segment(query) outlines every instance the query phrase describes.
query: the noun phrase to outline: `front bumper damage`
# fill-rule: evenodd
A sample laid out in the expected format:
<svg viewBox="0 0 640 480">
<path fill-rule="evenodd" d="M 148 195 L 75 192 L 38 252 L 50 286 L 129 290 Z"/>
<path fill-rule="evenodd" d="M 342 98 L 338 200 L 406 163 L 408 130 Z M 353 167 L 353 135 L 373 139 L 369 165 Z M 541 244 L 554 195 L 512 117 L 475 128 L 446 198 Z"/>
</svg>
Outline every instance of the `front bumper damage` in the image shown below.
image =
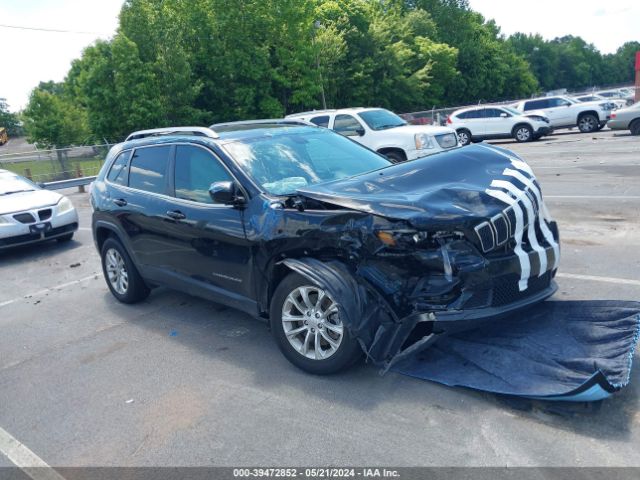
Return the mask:
<svg viewBox="0 0 640 480">
<path fill-rule="evenodd" d="M 340 305 L 342 319 L 352 335 L 359 341 L 369 361 L 387 370 L 395 363 L 410 355 L 431 345 L 444 334 L 475 328 L 485 322 L 537 303 L 551 296 L 557 288 L 552 278 L 556 270 L 539 271 L 535 253 L 530 254 L 534 272 L 525 292 L 518 289 L 520 261 L 512 252 L 489 260 L 464 240 L 450 242 L 437 250 L 415 251 L 395 255 L 393 263 L 381 252 L 372 258 L 350 265 L 335 260 L 321 261 L 314 258 L 284 259 L 282 263 L 322 287 L 334 298 L 344 299 Z M 448 252 L 445 256 L 451 264 L 450 271 L 443 265 L 443 248 Z M 554 250 L 549 247 L 546 252 L 549 259 L 553 258 Z"/>
</svg>

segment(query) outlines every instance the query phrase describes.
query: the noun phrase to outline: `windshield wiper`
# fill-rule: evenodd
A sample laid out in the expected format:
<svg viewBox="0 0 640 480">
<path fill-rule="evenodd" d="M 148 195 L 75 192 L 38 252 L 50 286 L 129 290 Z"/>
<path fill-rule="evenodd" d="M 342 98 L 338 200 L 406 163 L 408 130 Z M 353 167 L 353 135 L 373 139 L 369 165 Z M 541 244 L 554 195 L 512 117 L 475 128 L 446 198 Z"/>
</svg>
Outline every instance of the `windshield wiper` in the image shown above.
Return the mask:
<svg viewBox="0 0 640 480">
<path fill-rule="evenodd" d="M 403 123 L 399 124 L 388 124 L 382 125 L 377 127 L 377 130 L 381 130 L 391 128 L 402 126 L 406 125 L 406 123 Z"/>
<path fill-rule="evenodd" d="M 32 189 L 29 189 L 25 190 L 21 190 L 11 191 L 0 193 L 0 195 L 8 195 L 16 193 L 26 192 L 35 191 Z"/>
</svg>

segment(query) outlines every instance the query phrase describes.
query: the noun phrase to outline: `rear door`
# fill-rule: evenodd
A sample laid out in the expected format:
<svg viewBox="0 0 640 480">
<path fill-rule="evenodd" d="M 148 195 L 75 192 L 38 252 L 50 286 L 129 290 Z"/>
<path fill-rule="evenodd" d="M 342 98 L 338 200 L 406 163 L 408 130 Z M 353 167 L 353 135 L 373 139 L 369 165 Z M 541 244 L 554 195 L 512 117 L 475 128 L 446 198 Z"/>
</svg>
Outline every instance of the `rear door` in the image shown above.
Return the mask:
<svg viewBox="0 0 640 480">
<path fill-rule="evenodd" d="M 482 137 L 485 133 L 485 128 L 483 116 L 483 108 L 478 108 L 474 109 L 468 110 L 457 116 L 462 127 L 456 126 L 458 128 L 465 128 L 470 131 L 473 137 Z"/>
<path fill-rule="evenodd" d="M 127 187 L 114 186 L 111 193 L 116 213 L 128 238 L 130 247 L 145 275 L 150 278 L 156 278 L 158 273 L 169 268 L 168 260 L 172 251 L 172 246 L 167 240 L 165 230 L 166 211 L 171 207 L 169 194 L 168 172 L 169 160 L 174 148 L 168 144 L 157 146 L 147 146 L 136 148 L 132 154 L 128 171 L 117 176 L 116 181 L 122 181 Z M 126 183 L 123 177 L 127 172 L 128 176 Z"/>
</svg>

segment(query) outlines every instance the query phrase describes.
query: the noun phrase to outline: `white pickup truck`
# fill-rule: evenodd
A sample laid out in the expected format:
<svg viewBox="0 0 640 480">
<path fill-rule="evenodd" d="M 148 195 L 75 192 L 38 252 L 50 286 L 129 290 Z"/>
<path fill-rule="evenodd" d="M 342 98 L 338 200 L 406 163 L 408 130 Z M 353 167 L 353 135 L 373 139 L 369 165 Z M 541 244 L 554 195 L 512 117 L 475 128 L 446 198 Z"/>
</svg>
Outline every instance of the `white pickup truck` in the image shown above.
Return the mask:
<svg viewBox="0 0 640 480">
<path fill-rule="evenodd" d="M 289 115 L 285 118 L 298 118 L 331 129 L 385 156 L 393 162 L 400 162 L 426 156 L 459 146 L 458 137 L 452 128 L 423 125 L 410 125 L 396 114 L 385 109 L 377 108 L 350 108 L 333 110 L 320 110 Z"/>
<path fill-rule="evenodd" d="M 545 115 L 549 120 L 551 127 L 555 129 L 564 128 L 572 128 L 577 126 L 582 133 L 590 133 L 600 129 L 605 126 L 611 115 L 611 105 L 609 101 L 601 102 L 597 101 L 587 102 L 580 102 L 565 96 L 551 96 L 547 97 L 527 100 L 522 101 L 515 105 L 515 109 L 525 113 L 535 110 L 543 111 Z"/>
</svg>

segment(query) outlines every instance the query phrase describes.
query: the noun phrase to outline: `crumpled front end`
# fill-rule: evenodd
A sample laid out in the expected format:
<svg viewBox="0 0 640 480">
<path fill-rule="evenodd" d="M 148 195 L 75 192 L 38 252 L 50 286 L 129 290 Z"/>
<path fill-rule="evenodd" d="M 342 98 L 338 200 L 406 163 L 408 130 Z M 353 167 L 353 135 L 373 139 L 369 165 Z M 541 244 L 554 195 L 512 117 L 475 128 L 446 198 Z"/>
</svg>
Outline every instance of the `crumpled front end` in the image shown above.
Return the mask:
<svg viewBox="0 0 640 480">
<path fill-rule="evenodd" d="M 503 149 L 475 146 L 398 165 L 364 175 L 301 190 L 300 212 L 279 211 L 269 229 L 287 235 L 287 224 L 296 225 L 296 242 L 304 254 L 296 256 L 288 252 L 279 253 L 281 263 L 300 273 L 324 288 L 336 299 L 340 299 L 344 321 L 374 363 L 388 366 L 410 352 L 428 345 L 445 332 L 472 327 L 485 319 L 490 319 L 539 302 L 553 294 L 557 287 L 553 281 L 560 257 L 558 229 L 545 207 L 535 176 L 527 164 Z M 317 224 L 301 226 L 300 218 L 311 218 L 305 202 L 313 206 Z M 318 205 L 324 205 L 328 211 L 319 211 Z M 279 244 L 274 237 L 273 250 Z"/>
</svg>

